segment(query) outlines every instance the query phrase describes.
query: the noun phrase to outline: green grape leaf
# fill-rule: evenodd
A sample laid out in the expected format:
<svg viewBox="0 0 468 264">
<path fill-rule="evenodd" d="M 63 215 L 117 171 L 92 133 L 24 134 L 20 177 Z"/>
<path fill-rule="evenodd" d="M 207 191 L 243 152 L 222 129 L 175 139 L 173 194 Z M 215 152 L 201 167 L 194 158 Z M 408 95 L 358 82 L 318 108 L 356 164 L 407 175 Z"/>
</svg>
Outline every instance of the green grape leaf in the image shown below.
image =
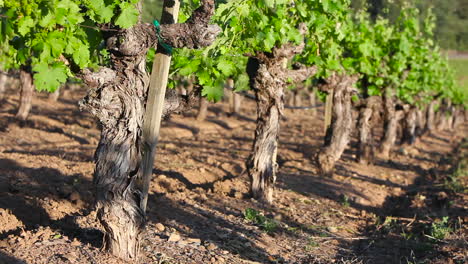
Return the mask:
<svg viewBox="0 0 468 264">
<path fill-rule="evenodd" d="M 186 76 L 187 76 L 198 71 L 201 60 L 197 59 L 196 59 L 188 62 L 187 65 L 183 66 L 179 71 L 181 75 Z"/>
<path fill-rule="evenodd" d="M 52 61 L 54 59 L 52 56 L 51 51 L 51 47 L 49 43 L 47 42 L 42 42 L 37 46 L 34 47 L 39 50 L 40 50 L 40 55 L 39 57 L 41 61 L 48 62 Z"/>
<path fill-rule="evenodd" d="M 114 12 L 111 6 L 107 6 L 103 8 L 102 8 L 99 14 L 101 18 L 102 23 L 106 23 L 110 22 L 114 14 Z"/>
<path fill-rule="evenodd" d="M 246 75 L 248 74 L 240 74 L 235 81 L 235 91 L 244 91 L 249 90 L 249 77 Z"/>
<path fill-rule="evenodd" d="M 80 23 L 84 21 L 83 16 L 81 13 L 81 10 L 79 6 L 75 3 L 70 0 L 60 0 L 62 1 L 58 1 L 56 11 L 55 9 L 56 20 L 58 24 L 63 25 L 75 25 Z"/>
<path fill-rule="evenodd" d="M 273 8 L 275 6 L 275 2 L 277 1 L 273 0 L 264 0 L 265 3 L 267 7 Z"/>
<path fill-rule="evenodd" d="M 91 58 L 90 57 L 89 45 L 84 43 L 79 39 L 74 36 L 72 36 L 67 40 L 68 44 L 65 49 L 65 53 L 72 56 L 73 60 L 80 68 L 84 68 L 88 66 Z M 105 56 L 105 52 L 103 52 L 107 50 L 102 50 L 100 54 Z"/>
<path fill-rule="evenodd" d="M 48 29 L 52 29 L 55 25 L 55 20 L 54 16 L 52 12 L 50 12 L 40 20 L 39 24 L 40 26 Z"/>
<path fill-rule="evenodd" d="M 78 46 L 78 47 L 75 51 L 72 56 L 74 61 L 80 68 L 84 68 L 87 67 L 90 59 L 90 54 L 89 50 L 87 46 L 83 44 L 79 45 Z"/>
<path fill-rule="evenodd" d="M 210 73 L 204 70 L 197 73 L 198 80 L 201 85 L 207 85 L 212 83 L 212 79 Z"/>
<path fill-rule="evenodd" d="M 370 41 L 367 41 L 359 45 L 359 50 L 363 55 L 363 56 L 367 57 L 371 55 L 372 53 L 372 43 L 371 45 Z"/>
<path fill-rule="evenodd" d="M 369 85 L 368 88 L 369 97 L 370 96 L 379 96 L 380 94 L 380 90 L 377 86 L 373 85 Z"/>
<path fill-rule="evenodd" d="M 138 22 L 139 14 L 139 13 L 135 6 L 131 4 L 126 2 L 123 2 L 119 5 L 122 11 L 115 21 L 116 25 L 122 28 L 129 28 Z"/>
<path fill-rule="evenodd" d="M 265 39 L 263 39 L 266 50 L 271 50 L 275 45 L 276 41 L 275 34 L 272 30 L 268 30 L 267 35 L 266 33 Z"/>
<path fill-rule="evenodd" d="M 329 10 L 330 3 L 329 0 L 321 0 L 323 8 L 324 11 L 326 12 L 330 11 Z"/>
<path fill-rule="evenodd" d="M 334 70 L 339 70 L 341 67 L 340 62 L 337 60 L 331 59 L 330 61 L 329 59 L 327 65 L 329 69 Z"/>
<path fill-rule="evenodd" d="M 217 65 L 217 68 L 226 76 L 231 76 L 236 70 L 236 68 L 234 64 L 230 61 L 225 60 L 221 60 Z"/>
<path fill-rule="evenodd" d="M 18 32 L 23 36 L 30 32 L 31 28 L 34 27 L 35 22 L 34 21 L 31 17 L 27 16 L 29 17 L 25 17 L 19 20 L 18 25 Z"/>
<path fill-rule="evenodd" d="M 54 31 L 50 33 L 49 33 L 47 37 L 47 42 L 50 46 L 51 48 L 51 52 L 53 57 L 58 57 L 64 50 L 66 46 L 65 38 L 63 33 L 58 31 Z"/>
<path fill-rule="evenodd" d="M 223 88 L 218 85 L 212 85 L 214 86 L 209 85 L 207 86 L 203 86 L 202 92 L 202 96 L 204 96 L 210 101 L 214 101 L 214 102 L 218 101 L 223 97 L 224 93 Z"/>
<path fill-rule="evenodd" d="M 406 36 L 403 35 L 400 39 L 399 48 L 403 53 L 408 54 L 410 49 L 410 43 Z"/>
<path fill-rule="evenodd" d="M 92 12 L 93 16 L 93 20 L 94 20 L 99 23 L 105 23 L 110 22 L 114 14 L 113 12 L 113 8 L 110 4 L 110 6 L 106 6 L 103 0 L 93 0 L 89 2 L 91 7 L 94 12 Z M 97 17 L 93 15 L 95 14 L 99 18 L 95 18 Z"/>
<path fill-rule="evenodd" d="M 52 65 L 48 65 L 45 63 L 40 63 L 33 66 L 33 71 L 35 72 L 34 77 L 34 83 L 37 90 L 42 91 L 47 91 L 52 92 L 59 88 L 60 84 L 66 82 L 68 75 L 68 70 L 66 66 L 62 63 L 53 63 Z"/>
</svg>

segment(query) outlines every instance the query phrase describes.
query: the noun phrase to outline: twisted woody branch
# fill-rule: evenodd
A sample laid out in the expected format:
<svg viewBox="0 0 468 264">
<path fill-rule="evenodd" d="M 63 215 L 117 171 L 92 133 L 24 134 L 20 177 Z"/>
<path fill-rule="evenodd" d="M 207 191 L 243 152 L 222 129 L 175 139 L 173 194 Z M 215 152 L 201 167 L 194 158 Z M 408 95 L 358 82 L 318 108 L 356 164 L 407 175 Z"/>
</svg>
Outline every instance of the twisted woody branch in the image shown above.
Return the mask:
<svg viewBox="0 0 468 264">
<path fill-rule="evenodd" d="M 347 146 L 350 140 L 350 134 L 353 128 L 354 122 L 352 112 L 352 94 L 358 91 L 353 87 L 359 78 L 357 75 L 351 76 L 350 75 L 334 73 L 330 77 L 326 79 L 326 84 L 321 86 L 320 89 L 327 92 L 333 91 L 333 96 L 332 117 L 331 124 L 326 133 L 324 146 L 322 148 L 316 159 L 322 174 L 329 176 L 333 173 L 335 164 L 340 158 Z"/>
<path fill-rule="evenodd" d="M 255 132 L 255 138 L 251 154 L 246 163 L 247 171 L 251 181 L 251 192 L 253 197 L 267 203 L 272 203 L 273 199 L 273 189 L 276 178 L 277 165 L 276 161 L 279 132 L 279 123 L 284 107 L 284 88 L 287 84 L 289 79 L 295 82 L 301 82 L 318 72 L 316 67 L 307 67 L 297 64 L 293 70 L 286 69 L 286 62 L 303 51 L 305 44 L 295 45 L 288 43 L 280 47 L 275 47 L 271 53 L 265 52 L 259 52 L 250 56 L 247 66 L 247 70 L 250 80 L 250 85 L 255 94 L 257 105 L 257 124 Z"/>
</svg>

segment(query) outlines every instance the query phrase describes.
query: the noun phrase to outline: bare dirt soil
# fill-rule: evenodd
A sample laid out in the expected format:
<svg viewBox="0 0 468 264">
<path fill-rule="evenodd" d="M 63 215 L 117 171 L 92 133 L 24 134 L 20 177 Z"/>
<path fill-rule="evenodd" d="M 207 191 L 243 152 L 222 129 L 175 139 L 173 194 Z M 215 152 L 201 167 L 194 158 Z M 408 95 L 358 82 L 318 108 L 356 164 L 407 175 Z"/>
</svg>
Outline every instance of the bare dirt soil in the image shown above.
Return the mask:
<svg viewBox="0 0 468 264">
<path fill-rule="evenodd" d="M 421 137 L 414 146 L 398 146 L 391 161 L 377 160 L 375 165 L 361 165 L 355 162 L 355 147 L 347 150 L 332 177 L 321 177 L 313 161 L 322 143 L 323 135 L 322 111 L 316 118 L 305 110 L 287 110 L 282 125 L 279 154 L 279 171 L 275 202 L 272 206 L 264 206 L 249 198 L 247 177 L 244 164 L 251 148 L 255 126 L 255 104 L 251 101 L 244 101 L 241 115 L 229 116 L 226 112 L 229 106 L 225 103 L 211 104 L 207 120 L 202 122 L 195 121 L 196 110 L 173 117 L 163 123 L 161 142 L 158 148 L 149 200 L 148 227 L 142 245 L 142 263 L 411 263 L 467 263 L 467 212 L 466 177 L 456 180 L 450 178 L 462 152 L 467 149 L 460 144 L 467 135 L 467 124 L 454 131 L 443 131 Z M 17 122 L 14 117 L 18 102 L 17 89 L 10 88 L 6 97 L 0 104 L 0 263 L 80 263 L 113 264 L 124 262 L 100 251 L 103 236 L 92 209 L 93 199 L 92 174 L 94 169 L 93 154 L 99 139 L 98 125 L 88 114 L 79 111 L 77 103 L 84 95 L 85 89 L 65 90 L 57 102 L 48 101 L 46 94 L 37 93 L 29 120 Z M 255 209 L 253 218 L 244 216 L 247 208 Z M 438 237 L 436 231 L 444 232 L 444 237 Z"/>
</svg>

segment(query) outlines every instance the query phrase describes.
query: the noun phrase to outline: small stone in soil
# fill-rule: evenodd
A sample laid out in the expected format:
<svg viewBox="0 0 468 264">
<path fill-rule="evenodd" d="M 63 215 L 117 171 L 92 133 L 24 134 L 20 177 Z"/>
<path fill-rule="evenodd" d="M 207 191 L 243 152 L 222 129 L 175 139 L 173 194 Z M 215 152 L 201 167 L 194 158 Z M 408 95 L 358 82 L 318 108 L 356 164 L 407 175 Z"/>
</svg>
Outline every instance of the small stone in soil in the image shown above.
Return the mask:
<svg viewBox="0 0 468 264">
<path fill-rule="evenodd" d="M 189 244 L 188 243 L 188 242 L 183 240 L 181 240 L 177 242 L 178 245 L 183 247 Z"/>
<path fill-rule="evenodd" d="M 81 243 L 75 238 L 74 238 L 72 243 L 70 244 L 73 246 L 79 246 Z"/>
<path fill-rule="evenodd" d="M 201 244 L 201 240 L 198 238 L 188 238 L 187 241 L 188 243 Z"/>
<path fill-rule="evenodd" d="M 212 250 L 218 249 L 217 248 L 217 246 L 215 244 L 211 243 L 206 247 L 206 248 L 211 251 Z"/>
<path fill-rule="evenodd" d="M 181 238 L 179 234 L 173 233 L 169 236 L 168 241 L 171 242 L 176 242 L 180 240 Z"/>
<path fill-rule="evenodd" d="M 234 197 L 238 199 L 244 198 L 243 197 L 243 193 L 241 192 L 236 191 L 234 194 Z"/>
<path fill-rule="evenodd" d="M 282 215 L 280 214 L 276 214 L 274 217 L 275 220 L 280 221 L 282 220 Z"/>
<path fill-rule="evenodd" d="M 166 147 L 164 148 L 170 150 L 171 149 L 175 149 L 178 147 L 174 144 L 171 143 L 167 144 L 163 147 Z"/>
<path fill-rule="evenodd" d="M 163 224 L 159 223 L 158 222 L 155 226 L 158 231 L 163 232 L 165 230 L 165 226 Z"/>
</svg>

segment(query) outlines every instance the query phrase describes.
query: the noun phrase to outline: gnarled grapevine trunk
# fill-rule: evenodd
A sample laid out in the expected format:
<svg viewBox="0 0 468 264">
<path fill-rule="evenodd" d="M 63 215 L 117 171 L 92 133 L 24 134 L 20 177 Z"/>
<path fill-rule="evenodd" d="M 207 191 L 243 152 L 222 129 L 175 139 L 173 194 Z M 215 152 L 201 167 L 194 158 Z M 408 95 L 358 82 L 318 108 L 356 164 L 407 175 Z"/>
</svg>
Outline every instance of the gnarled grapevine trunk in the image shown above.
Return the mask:
<svg viewBox="0 0 468 264">
<path fill-rule="evenodd" d="M 29 114 L 30 110 L 32 106 L 32 99 L 34 91 L 34 87 L 32 75 L 29 70 L 25 69 L 21 69 L 20 72 L 20 83 L 21 87 L 20 100 L 20 104 L 16 116 L 19 120 L 26 120 Z"/>
<path fill-rule="evenodd" d="M 448 128 L 449 124 L 449 118 L 450 114 L 449 110 L 451 105 L 451 102 L 446 99 L 443 99 L 440 107 L 436 114 L 435 121 L 436 119 L 436 129 L 440 131 L 446 130 Z"/>
<path fill-rule="evenodd" d="M 312 108 L 311 107 L 310 112 L 312 116 L 316 116 L 317 115 L 317 111 L 315 105 L 316 105 L 316 101 L 315 88 L 313 90 L 309 92 L 309 102 Z"/>
<path fill-rule="evenodd" d="M 234 91 L 234 81 L 232 78 L 228 78 L 226 82 L 226 84 L 228 88 L 230 91 L 230 95 L 229 100 L 230 108 L 229 110 L 231 115 L 235 115 L 240 113 L 240 111 L 242 100 L 242 95 Z"/>
<path fill-rule="evenodd" d="M 276 178 L 277 165 L 276 160 L 278 144 L 278 139 L 280 126 L 279 122 L 281 117 L 284 105 L 284 93 L 283 89 L 288 78 L 296 82 L 302 81 L 316 73 L 316 67 L 306 68 L 301 68 L 294 70 L 285 69 L 284 65 L 284 61 L 290 59 L 296 54 L 302 52 L 304 45 L 296 46 L 286 44 L 280 48 L 274 48 L 272 53 L 259 53 L 254 56 L 250 57 L 247 66 L 247 70 L 250 80 L 250 85 L 255 94 L 257 103 L 257 121 L 252 152 L 246 163 L 247 171 L 251 180 L 251 192 L 253 197 L 267 203 L 272 203 L 273 199 L 274 185 Z"/>
<path fill-rule="evenodd" d="M 428 132 L 429 134 L 433 132 L 435 128 L 435 106 L 437 103 L 438 102 L 434 100 L 429 104 L 427 108 L 426 117 L 425 132 Z"/>
<path fill-rule="evenodd" d="M 381 140 L 380 156 L 384 159 L 388 159 L 390 154 L 391 149 L 394 145 L 396 141 L 397 137 L 398 123 L 402 119 L 404 115 L 404 111 L 398 111 L 395 109 L 396 105 L 395 106 L 394 92 L 392 88 L 386 88 L 383 98 L 384 100 L 384 134 Z"/>
<path fill-rule="evenodd" d="M 257 121 L 253 149 L 252 153 L 247 162 L 248 171 L 251 181 L 251 192 L 254 198 L 270 203 L 273 201 L 273 188 L 276 178 L 277 165 L 276 160 L 278 143 L 280 114 L 284 107 L 283 98 L 283 87 L 274 84 L 273 80 L 268 80 L 268 82 L 256 82 L 254 91 L 257 100 Z M 262 80 L 269 77 L 267 68 L 264 64 L 260 64 L 257 60 L 249 59 L 249 66 L 254 67 L 259 67 L 254 78 Z"/>
<path fill-rule="evenodd" d="M 287 104 L 290 106 L 294 106 L 295 95 L 295 91 L 287 91 L 285 92 L 285 96 L 287 99 Z"/>
<path fill-rule="evenodd" d="M 49 94 L 48 99 L 48 100 L 52 102 L 56 102 L 58 99 L 60 95 L 60 92 L 61 88 L 58 88 L 58 89 L 54 91 L 55 92 Z"/>
<path fill-rule="evenodd" d="M 294 92 L 294 107 L 301 107 L 302 105 L 302 94 L 300 89 L 302 88 L 298 87 Z"/>
<path fill-rule="evenodd" d="M 454 126 L 453 126 L 456 109 L 454 105 L 452 103 L 448 109 L 449 116 L 448 114 L 447 119 L 447 129 L 449 130 L 453 130 Z"/>
<path fill-rule="evenodd" d="M 461 124 L 465 121 L 465 115 L 463 106 L 461 106 L 457 108 L 456 107 L 453 120 L 452 129 L 455 129 Z"/>
<path fill-rule="evenodd" d="M 95 156 L 96 165 L 93 182 L 95 186 L 97 214 L 99 220 L 105 229 L 104 248 L 120 258 L 131 260 L 137 259 L 139 250 L 139 238 L 145 222 L 145 213 L 140 207 L 141 196 L 136 181 L 141 160 L 141 150 L 140 139 L 146 92 L 149 82 L 149 77 L 145 69 L 145 49 L 128 56 L 119 56 L 118 52 L 112 55 L 114 66 L 111 70 L 104 68 L 94 76 L 91 72 L 84 76 L 86 82 L 92 89 L 81 102 L 81 107 L 89 111 L 98 118 L 102 126 L 101 137 Z M 143 33 L 140 27 L 136 26 L 115 37 L 129 40 Z M 151 43 L 141 43 L 148 47 Z M 113 47 L 108 47 L 111 51 Z"/>
<path fill-rule="evenodd" d="M 371 122 L 373 118 L 375 119 L 379 112 L 379 108 L 381 105 L 381 98 L 377 96 L 373 96 L 366 99 L 364 105 L 361 109 L 359 113 L 358 124 L 359 135 L 358 144 L 359 148 L 357 158 L 359 163 L 364 164 L 368 164 L 373 162 L 374 156 L 373 135 L 372 131 L 373 127 Z"/>
<path fill-rule="evenodd" d="M 93 182 L 95 186 L 96 205 L 98 218 L 105 230 L 104 247 L 113 254 L 123 259 L 135 261 L 138 257 L 140 238 L 145 222 L 145 208 L 146 194 L 144 188 L 138 179 L 143 174 L 140 166 L 142 157 L 143 141 L 141 137 L 149 77 L 145 67 L 146 51 L 157 43 L 157 35 L 154 26 L 150 24 L 138 24 L 133 27 L 125 30 L 111 31 L 106 34 L 106 40 L 107 48 L 110 52 L 111 68 L 101 68 L 98 72 L 83 71 L 82 77 L 84 81 L 90 88 L 88 94 L 80 103 L 81 108 L 90 111 L 100 122 L 102 126 L 101 137 L 95 155 L 96 165 Z M 219 27 L 207 25 L 214 10 L 214 0 L 204 0 L 200 8 L 196 10 L 191 18 L 184 24 L 161 25 L 161 35 L 165 42 L 175 48 L 184 47 L 194 48 L 210 45 L 219 31 Z M 170 100 L 165 103 L 163 114 L 164 116 L 185 106 L 184 102 L 177 97 L 169 90 L 166 96 L 171 96 Z"/>
<path fill-rule="evenodd" d="M 423 135 L 425 130 L 426 120 L 425 116 L 425 112 L 423 109 L 419 109 L 419 107 L 416 111 L 416 137 L 419 137 Z"/>
<path fill-rule="evenodd" d="M 208 100 L 204 97 L 200 97 L 199 104 L 199 110 L 196 119 L 199 121 L 203 121 L 206 119 L 208 111 L 208 104 L 209 104 Z"/>
<path fill-rule="evenodd" d="M 6 89 L 6 85 L 8 77 L 6 73 L 7 72 L 4 72 L 0 71 L 0 100 L 2 100 L 4 98 Z"/>
<path fill-rule="evenodd" d="M 327 130 L 325 138 L 325 143 L 317 157 L 317 162 L 323 175 L 332 175 L 335 164 L 340 158 L 350 140 L 350 134 L 353 128 L 354 123 L 352 109 L 352 94 L 356 91 L 353 85 L 359 79 L 355 76 L 341 75 L 335 73 L 327 79 L 327 84 L 321 87 L 325 91 L 329 92 L 333 91 L 332 121 L 330 126 Z"/>
<path fill-rule="evenodd" d="M 242 95 L 236 92 L 234 92 L 232 98 L 231 110 L 231 114 L 240 114 L 240 111 L 243 98 Z"/>
<path fill-rule="evenodd" d="M 417 108 L 414 106 L 409 106 L 407 111 L 405 113 L 403 129 L 402 142 L 411 145 L 415 143 L 416 137 L 417 116 Z"/>
</svg>

